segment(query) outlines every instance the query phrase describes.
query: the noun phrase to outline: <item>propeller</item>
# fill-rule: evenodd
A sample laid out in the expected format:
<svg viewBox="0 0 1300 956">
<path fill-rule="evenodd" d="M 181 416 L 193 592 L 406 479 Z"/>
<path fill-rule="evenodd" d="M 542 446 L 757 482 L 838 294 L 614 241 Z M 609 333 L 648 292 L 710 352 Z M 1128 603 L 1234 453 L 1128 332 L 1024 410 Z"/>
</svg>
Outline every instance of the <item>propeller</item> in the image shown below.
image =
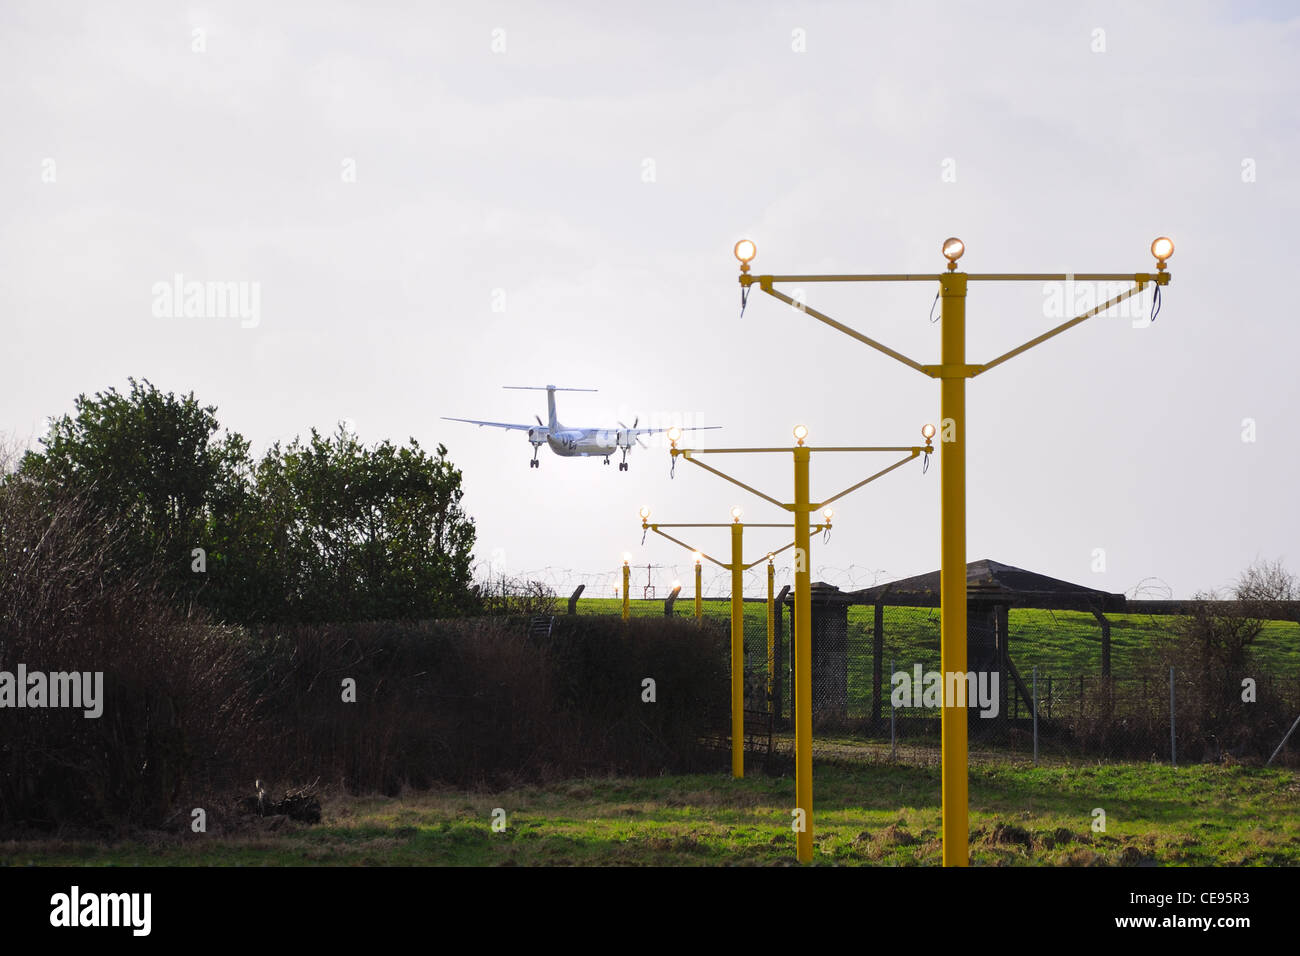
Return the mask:
<svg viewBox="0 0 1300 956">
<path fill-rule="evenodd" d="M 537 422 L 540 427 L 546 427 L 540 418 L 540 416 L 535 414 L 535 418 Z"/>
<path fill-rule="evenodd" d="M 621 421 L 617 422 L 624 430 L 630 432 L 635 430 L 639 422 L 639 415 L 634 418 L 633 425 L 630 430 L 626 424 Z M 639 435 L 632 435 L 633 439 L 637 442 L 638 446 L 644 449 L 648 448 L 641 439 Z"/>
</svg>

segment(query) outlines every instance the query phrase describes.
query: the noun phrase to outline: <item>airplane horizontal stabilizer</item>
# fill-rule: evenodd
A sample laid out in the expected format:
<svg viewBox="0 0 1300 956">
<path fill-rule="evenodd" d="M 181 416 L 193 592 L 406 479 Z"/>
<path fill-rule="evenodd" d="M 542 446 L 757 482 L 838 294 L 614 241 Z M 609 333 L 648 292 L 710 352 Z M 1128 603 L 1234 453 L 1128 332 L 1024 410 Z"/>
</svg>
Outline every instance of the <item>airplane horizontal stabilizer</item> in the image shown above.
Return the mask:
<svg viewBox="0 0 1300 956">
<path fill-rule="evenodd" d="M 560 387 L 549 385 L 547 386 L 502 386 L 503 388 L 517 390 L 565 391 L 576 392 L 597 392 L 598 389 Z"/>
</svg>

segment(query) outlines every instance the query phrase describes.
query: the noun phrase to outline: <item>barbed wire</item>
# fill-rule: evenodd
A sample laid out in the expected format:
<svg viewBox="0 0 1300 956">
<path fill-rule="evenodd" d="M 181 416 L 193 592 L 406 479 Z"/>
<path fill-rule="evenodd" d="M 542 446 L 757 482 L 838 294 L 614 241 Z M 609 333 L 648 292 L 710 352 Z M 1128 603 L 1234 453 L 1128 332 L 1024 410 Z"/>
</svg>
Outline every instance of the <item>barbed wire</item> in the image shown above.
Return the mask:
<svg viewBox="0 0 1300 956">
<path fill-rule="evenodd" d="M 1160 577 L 1149 576 L 1139 581 L 1131 590 L 1130 597 L 1135 600 L 1143 599 L 1169 600 L 1173 595 L 1173 588 Z"/>
<path fill-rule="evenodd" d="M 536 569 L 502 568 L 483 561 L 474 570 L 474 580 L 483 583 L 492 583 L 499 587 L 502 581 L 520 583 L 537 582 L 559 597 L 566 598 L 580 585 L 584 585 L 584 597 L 621 597 L 621 567 L 596 571 L 552 566 Z M 670 564 L 651 564 L 648 575 L 646 564 L 632 564 L 632 597 L 642 597 L 649 583 L 656 597 L 666 597 L 675 583 L 680 583 L 685 596 L 694 596 L 694 562 L 688 560 Z M 812 574 L 813 582 L 824 582 L 845 591 L 854 591 L 875 586 L 891 578 L 886 569 L 851 564 L 846 567 L 831 565 L 817 565 Z M 731 574 L 706 561 L 702 574 L 702 591 L 705 597 L 725 599 L 731 593 Z M 1131 599 L 1169 599 L 1173 593 L 1172 587 L 1160 577 L 1146 577 L 1127 591 Z M 746 597 L 766 597 L 766 565 L 761 563 L 744 572 L 744 593 Z M 775 582 L 777 591 L 786 586 L 794 587 L 794 569 L 789 564 L 776 567 Z"/>
<path fill-rule="evenodd" d="M 475 567 L 475 580 L 499 587 L 502 582 L 539 583 L 559 597 L 567 597 L 580 585 L 584 586 L 583 597 L 621 597 L 622 571 L 618 566 L 609 570 L 595 571 L 549 566 L 540 569 L 524 570 L 487 565 Z M 657 597 L 666 597 L 675 583 L 681 583 L 683 595 L 694 596 L 694 562 L 686 561 L 680 563 L 651 565 L 648 576 L 646 564 L 632 564 L 631 592 L 634 598 L 642 596 L 648 581 Z M 873 586 L 888 578 L 886 570 L 851 564 L 846 567 L 823 565 L 814 567 L 812 579 L 849 591 Z M 703 568 L 701 584 L 703 596 L 727 598 L 731 591 L 731 573 L 706 562 Z M 743 573 L 745 597 L 766 597 L 766 564 L 761 563 Z M 775 576 L 775 589 L 794 585 L 793 567 L 777 565 Z"/>
</svg>

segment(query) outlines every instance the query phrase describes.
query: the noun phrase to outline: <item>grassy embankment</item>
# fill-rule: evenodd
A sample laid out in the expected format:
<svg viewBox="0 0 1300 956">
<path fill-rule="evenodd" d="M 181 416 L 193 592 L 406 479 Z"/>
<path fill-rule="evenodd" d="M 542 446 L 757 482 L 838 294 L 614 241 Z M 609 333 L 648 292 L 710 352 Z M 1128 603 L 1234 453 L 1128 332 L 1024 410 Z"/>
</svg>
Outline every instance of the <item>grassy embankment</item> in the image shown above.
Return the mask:
<svg viewBox="0 0 1300 956">
<path fill-rule="evenodd" d="M 1037 664 L 1041 675 L 1052 673 L 1071 676 L 1100 674 L 1100 628 L 1094 616 L 1085 612 L 1012 609 L 1009 613 L 1012 655 L 1023 672 Z M 939 609 L 887 608 L 884 613 L 884 652 L 887 659 L 892 656 L 901 668 L 920 663 L 927 669 L 939 667 Z M 1112 668 L 1115 677 L 1127 676 L 1133 670 L 1137 655 L 1157 638 L 1170 634 L 1175 618 L 1139 614 L 1111 614 Z M 1262 671 L 1300 674 L 1300 624 L 1270 620 L 1251 651 Z M 849 648 L 870 660 L 874 610 L 869 606 L 849 607 Z M 756 652 L 765 638 L 765 603 L 751 601 L 744 603 L 747 648 Z M 616 615 L 621 612 L 621 601 L 607 598 L 580 598 L 578 613 Z M 632 601 L 632 614 L 638 618 L 662 615 L 663 601 Z M 730 613 L 727 600 L 704 600 L 704 614 L 725 621 Z M 694 615 L 693 597 L 681 598 L 674 608 L 677 617 Z"/>
<path fill-rule="evenodd" d="M 737 781 L 720 774 L 637 779 L 601 778 L 494 792 L 448 790 L 395 797 L 328 797 L 322 825 L 253 820 L 223 832 L 144 835 L 124 843 L 65 835 L 41 841 L 0 843 L 0 863 L 58 865 L 783 865 L 793 862 L 793 844 L 789 824 L 794 782 L 756 775 Z M 1295 772 L 1204 765 L 1185 768 L 1131 764 L 1080 768 L 973 766 L 971 773 L 972 858 L 975 865 L 1294 865 L 1300 861 L 1300 780 Z M 891 765 L 820 765 L 817 771 L 816 862 L 853 865 L 938 865 L 941 847 L 938 768 Z M 1107 812 L 1107 832 L 1092 832 L 1093 809 Z M 492 832 L 492 811 L 506 810 L 507 829 Z"/>
</svg>

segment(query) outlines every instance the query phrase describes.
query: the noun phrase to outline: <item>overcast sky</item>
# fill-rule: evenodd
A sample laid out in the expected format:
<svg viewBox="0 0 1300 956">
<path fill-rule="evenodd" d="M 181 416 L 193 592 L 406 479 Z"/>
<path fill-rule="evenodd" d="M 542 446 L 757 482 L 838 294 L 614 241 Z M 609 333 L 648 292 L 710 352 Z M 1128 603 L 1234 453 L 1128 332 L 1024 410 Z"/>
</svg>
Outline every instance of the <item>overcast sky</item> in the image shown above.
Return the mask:
<svg viewBox="0 0 1300 956">
<path fill-rule="evenodd" d="M 1156 584 L 1178 597 L 1229 584 L 1255 558 L 1281 558 L 1300 570 L 1300 511 L 1295 507 L 1300 329 L 1284 283 L 1298 268 L 1293 237 L 1300 196 L 1300 21 L 1295 3 L 954 3 L 69 3 L 8 1 L 0 9 L 0 283 L 6 350 L 0 433 L 28 445 L 78 396 L 139 378 L 217 406 L 222 423 L 252 439 L 254 450 L 350 419 L 364 441 L 444 443 L 462 473 L 482 566 L 610 595 L 625 550 L 664 586 L 689 574 L 690 555 L 663 541 L 642 542 L 637 509 L 649 503 L 659 521 L 721 522 L 738 502 L 749 521 L 785 521 L 782 512 L 689 465 L 671 475 L 664 443 L 632 452 L 630 472 L 543 452 L 536 471 L 524 436 L 439 420 L 444 415 L 524 422 L 545 411 L 545 396 L 499 386 L 552 384 L 600 389 L 559 397 L 565 425 L 720 423 L 715 445 L 785 445 L 800 421 L 816 444 L 912 444 L 939 412 L 939 384 L 755 291 L 742 320 L 733 243 L 755 240 L 755 273 L 940 272 L 943 239 L 962 237 L 968 272 L 1151 272 L 1150 240 L 1168 234 L 1177 245 L 1159 319 L 1149 325 L 1150 290 L 1129 310 L 1098 317 L 969 383 L 969 553 L 1115 592 Z M 814 546 L 813 576 L 847 588 L 927 571 L 939 566 L 938 461 L 924 475 L 916 462 L 841 501 L 830 542 Z M 934 283 L 807 287 L 808 303 L 924 362 L 939 362 L 939 324 L 929 322 Z M 1042 283 L 971 283 L 968 310 L 970 362 L 988 360 L 1091 304 L 1091 289 L 1045 289 Z M 183 282 L 241 282 L 256 316 L 169 315 L 158 288 Z M 813 494 L 824 498 L 888 463 L 887 456 L 815 456 Z M 789 456 L 726 460 L 736 474 L 781 499 L 792 495 Z M 727 532 L 714 529 L 689 539 L 721 555 Z M 751 531 L 750 560 L 786 540 Z"/>
</svg>

